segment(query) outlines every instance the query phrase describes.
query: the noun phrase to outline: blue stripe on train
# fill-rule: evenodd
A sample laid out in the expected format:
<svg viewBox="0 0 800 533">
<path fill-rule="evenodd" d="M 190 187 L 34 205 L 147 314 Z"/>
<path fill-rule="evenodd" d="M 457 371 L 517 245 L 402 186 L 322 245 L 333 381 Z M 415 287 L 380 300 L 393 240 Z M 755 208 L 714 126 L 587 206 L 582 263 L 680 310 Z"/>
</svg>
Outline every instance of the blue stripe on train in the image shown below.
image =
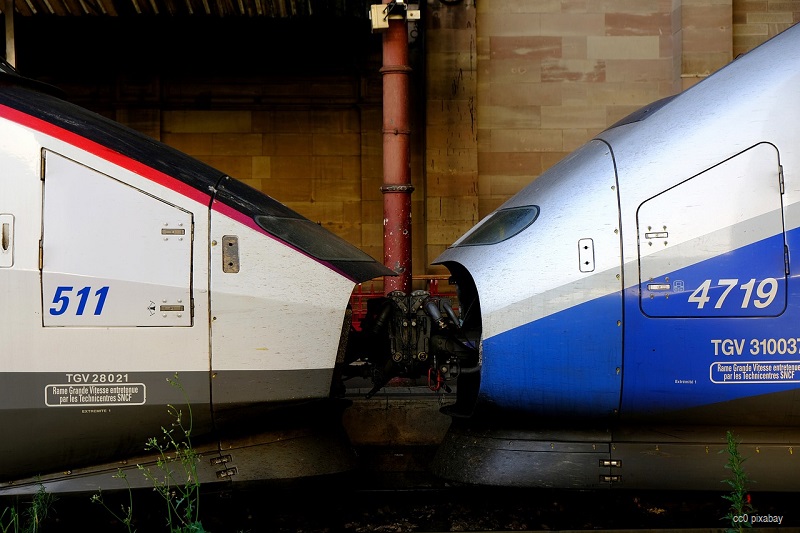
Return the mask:
<svg viewBox="0 0 800 533">
<path fill-rule="evenodd" d="M 481 376 L 481 394 L 483 399 L 506 409 L 521 410 L 543 416 L 566 414 L 580 416 L 601 416 L 609 414 L 618 408 L 621 376 L 617 371 L 621 364 L 622 328 L 616 324 L 621 318 L 621 301 L 618 293 L 590 301 L 485 340 L 483 344 L 483 364 Z"/>
<path fill-rule="evenodd" d="M 539 415 L 604 416 L 621 407 L 621 414 L 649 415 L 797 388 L 800 384 L 800 371 L 792 374 L 794 361 L 800 369 L 800 329 L 798 299 L 787 298 L 783 259 L 783 235 L 778 235 L 668 274 L 670 279 L 684 281 L 684 292 L 674 294 L 671 305 L 660 301 L 658 311 L 667 318 L 643 315 L 637 286 L 625 290 L 625 344 L 623 364 L 623 328 L 617 326 L 622 306 L 619 292 L 593 300 L 484 340 L 481 398 L 501 407 Z M 800 240 L 799 231 L 786 235 L 789 244 Z M 704 280 L 712 280 L 705 295 L 700 288 Z M 715 305 L 730 286 L 726 299 L 718 309 Z M 706 296 L 709 300 L 698 310 L 699 302 Z M 774 250 L 780 249 L 780 261 L 776 262 Z M 741 307 L 749 293 L 749 307 Z M 746 316 L 717 316 L 721 312 L 728 315 L 742 314 Z"/>
</svg>

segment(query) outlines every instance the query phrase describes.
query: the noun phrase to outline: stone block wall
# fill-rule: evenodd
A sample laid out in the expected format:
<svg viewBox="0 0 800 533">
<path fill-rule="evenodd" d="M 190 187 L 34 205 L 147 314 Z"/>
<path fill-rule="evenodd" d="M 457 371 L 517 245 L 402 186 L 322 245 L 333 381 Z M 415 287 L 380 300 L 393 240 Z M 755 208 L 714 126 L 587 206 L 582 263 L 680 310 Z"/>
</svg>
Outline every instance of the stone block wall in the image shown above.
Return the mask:
<svg viewBox="0 0 800 533">
<path fill-rule="evenodd" d="M 561 1 L 533 2 L 522 0 L 483 0 L 478 4 L 477 27 L 478 57 L 478 149 L 480 214 L 485 215 L 548 168 L 603 129 L 643 105 L 676 92 L 680 58 L 680 12 L 678 3 L 670 0 L 612 1 Z"/>
<path fill-rule="evenodd" d="M 475 24 L 476 11 L 472 0 L 467 0 L 463 5 L 448 5 L 435 0 L 429 0 L 425 9 L 426 55 L 425 145 L 424 150 L 425 172 L 424 189 L 417 190 L 424 195 L 426 219 L 424 237 L 426 241 L 424 265 L 429 265 L 438 254 L 479 221 L 477 129 L 477 58 Z M 446 269 L 429 267 L 428 271 L 442 273 Z"/>
<path fill-rule="evenodd" d="M 476 32 L 478 47 L 478 195 L 479 216 L 485 216 L 549 167 L 602 130 L 643 105 L 690 87 L 732 60 L 800 20 L 800 0 L 522 0 L 480 0 L 477 10 Z"/>
<path fill-rule="evenodd" d="M 734 57 L 746 52 L 796 23 L 800 22 L 800 3 L 796 0 L 733 0 L 732 20 L 733 24 L 733 53 Z"/>
<path fill-rule="evenodd" d="M 161 137 L 163 141 L 258 189 L 266 192 L 288 206 L 338 234 L 356 245 L 362 245 L 361 223 L 362 173 L 362 140 L 361 113 L 356 106 L 328 106 L 293 105 L 254 110 L 189 110 L 163 111 Z"/>
<path fill-rule="evenodd" d="M 687 88 L 800 19 L 800 0 L 479 0 L 423 0 L 424 40 L 415 43 L 412 104 L 413 270 L 416 275 L 445 273 L 429 264 L 445 248 L 495 208 L 593 135 L 645 104 Z M 382 165 L 380 39 L 375 37 L 352 76 L 309 72 L 305 78 L 289 76 L 183 79 L 120 78 L 117 88 L 101 93 L 119 98 L 111 116 L 205 161 L 267 193 L 338 234 L 380 260 L 383 256 Z"/>
</svg>

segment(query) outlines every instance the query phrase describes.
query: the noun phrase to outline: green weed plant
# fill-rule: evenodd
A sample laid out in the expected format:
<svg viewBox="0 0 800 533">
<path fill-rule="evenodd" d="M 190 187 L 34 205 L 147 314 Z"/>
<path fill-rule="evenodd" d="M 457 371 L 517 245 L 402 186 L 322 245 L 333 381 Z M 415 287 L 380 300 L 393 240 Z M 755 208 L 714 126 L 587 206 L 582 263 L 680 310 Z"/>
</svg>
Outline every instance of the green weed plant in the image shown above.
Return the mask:
<svg viewBox="0 0 800 533">
<path fill-rule="evenodd" d="M 746 458 L 742 456 L 738 448 L 739 442 L 729 430 L 726 435 L 727 448 L 719 453 L 727 452 L 728 460 L 725 466 L 730 472 L 730 476 L 722 481 L 731 487 L 731 492 L 721 496 L 730 502 L 728 513 L 721 519 L 729 521 L 731 526 L 727 532 L 740 532 L 745 528 L 753 527 L 744 517 L 748 516 L 755 510 L 750 501 L 748 490 L 749 478 L 743 467 Z"/>
<path fill-rule="evenodd" d="M 200 485 L 197 473 L 197 465 L 200 458 L 192 446 L 192 413 L 189 398 L 176 373 L 172 378 L 166 378 L 169 384 L 182 392 L 188 412 L 186 418 L 181 410 L 172 405 L 168 405 L 168 411 L 174 420 L 169 428 L 162 427 L 162 434 L 158 437 L 152 437 L 145 443 L 145 449 L 156 453 L 157 457 L 155 469 L 137 464 L 139 470 L 162 498 L 166 507 L 166 520 L 170 533 L 206 533 L 199 518 L 200 506 Z M 103 500 L 102 492 L 93 495 L 92 500 L 104 507 L 132 533 L 133 529 L 133 494 L 125 472 L 120 470 L 114 477 L 124 480 L 128 487 L 129 501 L 128 505 L 122 505 L 121 512 L 117 512 L 109 508 Z"/>
<path fill-rule="evenodd" d="M 0 533 L 37 533 L 41 531 L 42 525 L 55 499 L 54 495 L 47 492 L 42 484 L 34 496 L 28 507 L 21 514 L 16 507 L 6 507 L 0 514 Z"/>
</svg>

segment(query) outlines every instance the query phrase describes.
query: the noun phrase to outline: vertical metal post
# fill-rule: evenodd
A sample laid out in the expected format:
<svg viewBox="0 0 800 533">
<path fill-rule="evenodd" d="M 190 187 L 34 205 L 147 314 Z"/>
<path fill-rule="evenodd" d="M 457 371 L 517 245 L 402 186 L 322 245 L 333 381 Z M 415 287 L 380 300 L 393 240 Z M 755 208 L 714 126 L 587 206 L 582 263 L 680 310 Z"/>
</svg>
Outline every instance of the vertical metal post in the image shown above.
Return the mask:
<svg viewBox="0 0 800 533">
<path fill-rule="evenodd" d="M 5 32 L 6 60 L 12 67 L 16 66 L 15 40 L 14 35 L 14 0 L 4 0 L 3 8 L 5 27 Z"/>
<path fill-rule="evenodd" d="M 396 290 L 409 294 L 411 290 L 412 272 L 411 249 L 411 194 L 415 188 L 411 185 L 410 156 L 410 101 L 409 80 L 411 69 L 409 65 L 407 18 L 403 17 L 389 17 L 389 28 L 383 32 L 383 65 L 380 71 L 383 77 L 383 184 L 381 188 L 384 200 L 384 264 L 397 273 L 397 277 L 385 277 L 384 290 L 386 294 Z"/>
</svg>

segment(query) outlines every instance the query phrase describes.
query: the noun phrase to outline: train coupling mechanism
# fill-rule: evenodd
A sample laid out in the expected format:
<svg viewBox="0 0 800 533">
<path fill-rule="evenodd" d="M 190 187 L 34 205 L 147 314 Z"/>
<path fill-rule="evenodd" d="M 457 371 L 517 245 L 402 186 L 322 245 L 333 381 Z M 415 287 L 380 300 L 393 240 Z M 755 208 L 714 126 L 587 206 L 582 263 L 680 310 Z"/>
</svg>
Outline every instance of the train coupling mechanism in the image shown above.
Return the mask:
<svg viewBox="0 0 800 533">
<path fill-rule="evenodd" d="M 409 294 L 396 290 L 383 297 L 368 301 L 366 317 L 361 321 L 361 331 L 351 331 L 346 361 L 350 362 L 349 369 L 361 368 L 361 373 L 372 378 L 373 387 L 366 397 L 371 397 L 395 378 L 406 378 L 412 380 L 425 380 L 428 387 L 433 391 L 452 392 L 448 382 L 456 379 L 465 367 L 471 367 L 471 361 L 476 359 L 476 351 L 462 329 L 462 324 L 449 298 L 433 297 L 428 291 L 416 290 Z"/>
</svg>

